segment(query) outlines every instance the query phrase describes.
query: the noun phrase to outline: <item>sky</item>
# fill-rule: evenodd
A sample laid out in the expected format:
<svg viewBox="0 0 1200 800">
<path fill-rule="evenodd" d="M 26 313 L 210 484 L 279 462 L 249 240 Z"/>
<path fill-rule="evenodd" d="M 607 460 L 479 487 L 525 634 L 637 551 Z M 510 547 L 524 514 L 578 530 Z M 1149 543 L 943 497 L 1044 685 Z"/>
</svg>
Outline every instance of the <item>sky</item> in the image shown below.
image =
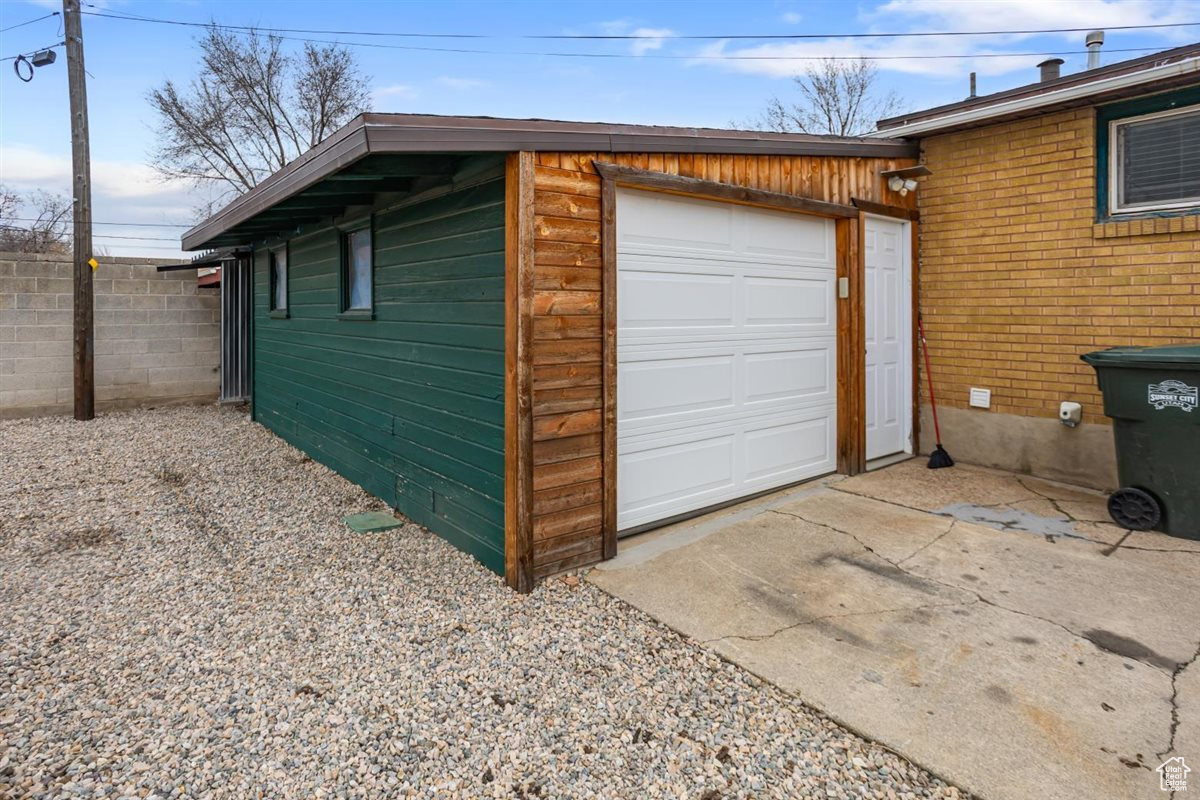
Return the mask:
<svg viewBox="0 0 1200 800">
<path fill-rule="evenodd" d="M 1115 26 L 1200 22 L 1200 0 L 806 0 L 656 0 L 592 2 L 357 0 L 209 0 L 85 0 L 84 10 L 183 22 L 354 32 L 482 35 L 472 39 L 289 33 L 350 43 L 363 72 L 370 76 L 373 111 L 502 116 L 727 128 L 756 116 L 771 97 L 795 98 L 792 77 L 823 56 L 865 56 L 877 59 L 880 89 L 896 91 L 909 111 L 964 99 L 971 70 L 977 72 L 980 95 L 1037 81 L 1036 64 L 1052 53 L 1064 52 L 1063 74 L 1081 70 L 1086 62 L 1082 33 L 854 39 L 843 34 L 1107 27 L 1103 64 L 1200 40 L 1200 26 L 1118 31 Z M 178 235 L 195 221 L 202 197 L 187 185 L 163 181 L 149 164 L 156 134 L 146 93 L 168 79 L 186 84 L 198 69 L 197 27 L 83 16 L 90 121 L 94 221 L 115 224 L 95 226 L 100 254 L 179 258 Z M 37 70 L 31 83 L 18 81 L 10 61 L 0 62 L 0 183 L 20 191 L 70 192 L 70 143 L 65 54 L 60 47 L 57 63 Z M 0 28 L 21 25 L 0 34 L 0 58 L 62 42 L 60 16 L 24 23 L 62 8 L 56 0 L 0 0 Z M 537 40 L 533 35 L 638 35 L 636 40 Z M 753 38 L 790 34 L 830 34 L 827 38 L 798 40 Z M 726 38 L 680 39 L 688 35 Z M 913 59 L 913 55 L 952 57 Z"/>
</svg>

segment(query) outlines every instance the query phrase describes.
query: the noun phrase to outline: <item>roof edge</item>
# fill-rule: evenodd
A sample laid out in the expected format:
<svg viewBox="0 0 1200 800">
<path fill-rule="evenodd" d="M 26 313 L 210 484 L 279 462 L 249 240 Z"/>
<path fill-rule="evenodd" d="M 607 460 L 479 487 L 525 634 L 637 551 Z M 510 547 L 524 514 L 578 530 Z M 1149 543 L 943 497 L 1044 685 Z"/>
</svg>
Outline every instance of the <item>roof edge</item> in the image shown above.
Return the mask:
<svg viewBox="0 0 1200 800">
<path fill-rule="evenodd" d="M 355 118 L 324 141 L 182 235 L 183 250 L 200 249 L 217 236 L 360 159 L 374 154 L 461 154 L 487 152 L 548 151 L 615 153 L 637 152 L 913 158 L 919 156 L 916 143 L 872 137 L 840 137 L 753 131 L 505 118 L 366 113 Z"/>
<path fill-rule="evenodd" d="M 905 116 L 878 121 L 881 127 L 866 136 L 881 139 L 925 136 L 951 128 L 988 123 L 1009 115 L 1036 111 L 1112 92 L 1193 74 L 1200 80 L 1200 48 L 1195 55 L 1151 66 L 1131 72 L 1126 72 L 1031 94 L 1020 94 L 1010 98 L 1003 92 L 997 100 L 991 102 L 973 103 L 964 108 L 960 104 L 947 106 L 944 113 L 924 117 L 920 114 L 911 115 L 919 118 L 912 122 L 902 122 Z M 1037 83 L 1020 89 L 1039 87 Z"/>
</svg>

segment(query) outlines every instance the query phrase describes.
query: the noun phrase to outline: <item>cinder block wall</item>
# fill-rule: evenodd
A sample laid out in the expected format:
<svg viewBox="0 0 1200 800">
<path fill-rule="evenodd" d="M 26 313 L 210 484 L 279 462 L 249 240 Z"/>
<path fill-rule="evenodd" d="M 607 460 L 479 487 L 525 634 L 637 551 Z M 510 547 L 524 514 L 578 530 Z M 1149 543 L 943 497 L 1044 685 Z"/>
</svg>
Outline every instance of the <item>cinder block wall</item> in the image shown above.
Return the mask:
<svg viewBox="0 0 1200 800">
<path fill-rule="evenodd" d="M 917 192 L 921 218 L 920 304 L 929 338 L 944 439 L 955 458 L 1107 488 L 1116 484 L 1111 437 L 1092 369 L 1078 359 L 1082 353 L 1118 345 L 1155 345 L 1200 339 L 1200 215 L 1096 224 L 1095 110 L 1089 108 L 928 138 L 923 142 L 924 162 L 934 171 Z M 1071 431 L 1057 422 L 1058 405 L 1067 399 L 1084 406 L 1084 425 Z M 969 409 L 967 396 L 972 386 L 992 389 L 991 410 Z M 930 446 L 933 426 L 925 424 L 921 444 Z"/>
<path fill-rule="evenodd" d="M 98 256 L 100 266 L 94 274 L 95 306 L 95 391 L 98 410 L 153 404 L 215 401 L 218 390 L 219 326 L 219 296 L 217 288 L 196 288 L 196 270 L 158 272 L 155 267 L 168 261 Z M 73 404 L 72 284 L 70 255 L 0 253 L 0 417 L 69 412 Z"/>
</svg>

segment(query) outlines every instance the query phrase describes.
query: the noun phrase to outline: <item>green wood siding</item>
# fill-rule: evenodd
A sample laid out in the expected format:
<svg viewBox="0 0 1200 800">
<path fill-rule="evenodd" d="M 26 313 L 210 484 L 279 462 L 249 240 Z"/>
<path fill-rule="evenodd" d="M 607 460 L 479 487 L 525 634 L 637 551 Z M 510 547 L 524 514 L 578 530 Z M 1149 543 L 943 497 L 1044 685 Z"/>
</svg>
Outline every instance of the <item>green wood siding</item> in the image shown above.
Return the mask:
<svg viewBox="0 0 1200 800">
<path fill-rule="evenodd" d="M 340 232 L 332 226 L 302 233 L 289 241 L 289 317 L 272 319 L 268 305 L 268 256 L 264 247 L 255 258 L 254 411 L 256 419 L 286 440 L 499 572 L 504 568 L 504 184 L 501 178 L 374 216 L 374 319 L 339 319 Z"/>
</svg>

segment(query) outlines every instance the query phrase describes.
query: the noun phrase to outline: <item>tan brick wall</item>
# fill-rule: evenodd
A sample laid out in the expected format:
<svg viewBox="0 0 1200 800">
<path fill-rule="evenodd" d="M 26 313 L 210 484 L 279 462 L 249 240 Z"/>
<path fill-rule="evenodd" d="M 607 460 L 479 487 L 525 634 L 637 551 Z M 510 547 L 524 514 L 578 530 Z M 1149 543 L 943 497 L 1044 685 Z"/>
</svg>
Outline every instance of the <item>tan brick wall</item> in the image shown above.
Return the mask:
<svg viewBox="0 0 1200 800">
<path fill-rule="evenodd" d="M 163 261 L 103 257 L 94 278 L 95 304 L 95 398 L 99 409 L 155 403 L 215 400 L 218 387 L 219 327 L 219 298 L 217 289 L 197 289 L 195 270 L 158 272 L 155 267 Z M 69 411 L 73 401 L 72 290 L 70 255 L 0 254 L 0 417 Z"/>
<path fill-rule="evenodd" d="M 1119 345 L 1152 345 L 1200 339 L 1200 216 L 1098 225 L 1095 220 L 1095 113 L 1089 108 L 934 137 L 923 141 L 924 161 L 933 172 L 917 192 L 921 217 L 920 303 L 930 343 L 939 404 L 966 409 L 970 386 L 992 389 L 992 413 L 1054 418 L 1063 399 L 1083 403 L 1086 422 L 1105 422 L 1093 370 L 1078 359 L 1083 352 Z"/>
</svg>

